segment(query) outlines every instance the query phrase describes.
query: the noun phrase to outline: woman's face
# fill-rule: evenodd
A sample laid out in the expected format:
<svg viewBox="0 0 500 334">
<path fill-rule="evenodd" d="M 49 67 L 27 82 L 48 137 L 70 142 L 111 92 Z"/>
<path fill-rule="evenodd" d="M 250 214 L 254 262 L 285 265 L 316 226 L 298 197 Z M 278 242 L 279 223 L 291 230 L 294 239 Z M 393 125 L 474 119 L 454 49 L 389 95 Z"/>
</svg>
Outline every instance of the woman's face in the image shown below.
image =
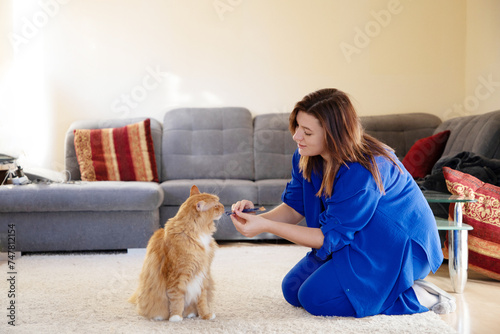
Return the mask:
<svg viewBox="0 0 500 334">
<path fill-rule="evenodd" d="M 295 130 L 295 134 L 293 136 L 293 140 L 297 143 L 300 155 L 305 156 L 312 156 L 321 155 L 324 159 L 328 156 L 325 143 L 325 132 L 318 119 L 313 116 L 299 110 L 296 117 L 297 126 Z"/>
</svg>

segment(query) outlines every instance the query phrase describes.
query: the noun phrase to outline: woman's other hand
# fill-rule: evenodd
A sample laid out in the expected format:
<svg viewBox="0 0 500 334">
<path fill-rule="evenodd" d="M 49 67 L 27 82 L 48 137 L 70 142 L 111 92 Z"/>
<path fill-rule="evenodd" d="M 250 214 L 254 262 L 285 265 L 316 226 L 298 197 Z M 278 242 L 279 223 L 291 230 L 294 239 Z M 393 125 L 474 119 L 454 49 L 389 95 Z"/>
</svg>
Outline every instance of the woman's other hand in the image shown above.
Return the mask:
<svg viewBox="0 0 500 334">
<path fill-rule="evenodd" d="M 251 238 L 261 233 L 266 232 L 266 223 L 268 220 L 253 213 L 244 213 L 240 210 L 235 210 L 234 213 L 230 217 L 235 227 L 239 233 L 246 237 Z"/>
</svg>

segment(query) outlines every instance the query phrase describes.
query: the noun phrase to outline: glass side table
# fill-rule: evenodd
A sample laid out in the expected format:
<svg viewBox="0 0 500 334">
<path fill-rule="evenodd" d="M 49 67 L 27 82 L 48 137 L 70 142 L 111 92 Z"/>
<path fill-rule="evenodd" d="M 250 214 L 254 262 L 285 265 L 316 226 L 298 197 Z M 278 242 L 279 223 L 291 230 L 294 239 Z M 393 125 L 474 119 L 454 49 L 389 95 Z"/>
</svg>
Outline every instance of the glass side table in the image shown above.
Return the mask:
<svg viewBox="0 0 500 334">
<path fill-rule="evenodd" d="M 467 281 L 468 259 L 468 231 L 473 229 L 473 227 L 462 222 L 462 212 L 464 203 L 478 201 L 472 198 L 465 197 L 432 191 L 423 191 L 424 196 L 429 203 L 455 203 L 454 217 L 454 221 L 436 217 L 437 230 L 444 230 L 448 231 L 449 267 L 449 272 L 452 285 L 454 292 L 459 293 L 463 292 Z"/>
</svg>

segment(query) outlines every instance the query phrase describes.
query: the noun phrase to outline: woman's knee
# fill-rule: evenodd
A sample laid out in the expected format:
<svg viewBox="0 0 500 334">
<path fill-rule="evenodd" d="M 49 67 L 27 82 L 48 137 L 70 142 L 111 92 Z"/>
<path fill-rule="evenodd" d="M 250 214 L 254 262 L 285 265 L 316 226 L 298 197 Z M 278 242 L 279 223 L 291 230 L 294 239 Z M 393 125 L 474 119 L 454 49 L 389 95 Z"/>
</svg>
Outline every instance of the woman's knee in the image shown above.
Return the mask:
<svg viewBox="0 0 500 334">
<path fill-rule="evenodd" d="M 283 280 L 282 283 L 282 289 L 285 300 L 289 303 L 297 307 L 301 306 L 298 296 L 299 290 L 304 282 L 309 278 L 311 274 L 319 268 L 325 261 L 318 261 L 314 255 L 310 252 L 290 270 Z"/>
<path fill-rule="evenodd" d="M 290 273 L 285 276 L 282 282 L 282 289 L 283 295 L 286 301 L 293 306 L 300 307 L 301 305 L 298 298 L 298 292 L 300 287 L 302 283 L 298 277 Z"/>
<path fill-rule="evenodd" d="M 332 294 L 325 291 L 324 286 L 314 284 L 303 284 L 299 290 L 298 295 L 298 300 L 301 306 L 309 313 L 316 316 L 341 316 L 346 317 L 351 316 L 355 316 L 356 312 L 349 300 L 343 291 L 339 291 L 339 293 Z"/>
</svg>

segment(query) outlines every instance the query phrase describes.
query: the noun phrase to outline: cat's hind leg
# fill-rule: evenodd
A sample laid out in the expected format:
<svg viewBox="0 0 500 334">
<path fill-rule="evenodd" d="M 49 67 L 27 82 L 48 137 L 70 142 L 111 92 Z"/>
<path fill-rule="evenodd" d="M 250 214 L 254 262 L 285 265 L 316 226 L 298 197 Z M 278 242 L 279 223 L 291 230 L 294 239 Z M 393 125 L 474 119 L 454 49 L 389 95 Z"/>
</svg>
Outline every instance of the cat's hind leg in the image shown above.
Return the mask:
<svg viewBox="0 0 500 334">
<path fill-rule="evenodd" d="M 145 317 L 153 320 L 158 321 L 164 320 L 169 318 L 168 300 L 165 293 L 157 292 L 155 293 L 151 293 L 147 295 L 142 294 L 138 296 L 137 301 L 137 310 L 139 314 Z"/>
</svg>

